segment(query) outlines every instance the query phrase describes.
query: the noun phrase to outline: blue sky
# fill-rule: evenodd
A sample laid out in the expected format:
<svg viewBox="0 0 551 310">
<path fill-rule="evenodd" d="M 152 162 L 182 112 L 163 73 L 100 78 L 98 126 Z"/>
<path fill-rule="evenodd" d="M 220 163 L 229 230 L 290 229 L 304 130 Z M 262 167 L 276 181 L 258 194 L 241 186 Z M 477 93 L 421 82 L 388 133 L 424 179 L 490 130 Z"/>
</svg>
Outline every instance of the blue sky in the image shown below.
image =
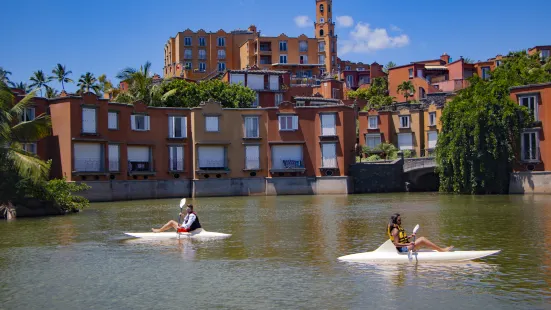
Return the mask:
<svg viewBox="0 0 551 310">
<path fill-rule="evenodd" d="M 254 23 L 265 35 L 314 35 L 312 21 L 315 17 L 315 0 L 280 0 L 276 2 L 263 0 L 176 0 L 156 1 L 130 0 L 66 1 L 21 0 L 4 2 L 0 28 L 2 46 L 0 50 L 0 66 L 12 72 L 11 81 L 27 81 L 33 71 L 41 69 L 49 74 L 58 61 L 74 72 L 71 78 L 76 79 L 88 70 L 98 76 L 105 72 L 114 82 L 116 73 L 127 66 L 138 67 L 147 60 L 152 61 L 154 72 L 162 73 L 163 47 L 168 38 L 187 28 L 194 30 L 202 28 L 208 31 L 243 29 Z M 496 2 L 485 0 L 444 1 L 362 0 L 334 0 L 333 7 L 334 19 L 339 21 L 336 31 L 339 37 L 339 57 L 354 61 L 386 63 L 391 60 L 400 65 L 416 60 L 437 58 L 446 51 L 454 60 L 461 56 L 482 60 L 501 54 L 538 45 L 551 45 L 551 33 L 548 29 L 549 0 L 534 0 L 525 5 L 521 2 L 508 0 Z M 299 27 L 300 21 L 306 21 L 306 27 Z M 53 87 L 62 88 L 54 82 Z"/>
</svg>

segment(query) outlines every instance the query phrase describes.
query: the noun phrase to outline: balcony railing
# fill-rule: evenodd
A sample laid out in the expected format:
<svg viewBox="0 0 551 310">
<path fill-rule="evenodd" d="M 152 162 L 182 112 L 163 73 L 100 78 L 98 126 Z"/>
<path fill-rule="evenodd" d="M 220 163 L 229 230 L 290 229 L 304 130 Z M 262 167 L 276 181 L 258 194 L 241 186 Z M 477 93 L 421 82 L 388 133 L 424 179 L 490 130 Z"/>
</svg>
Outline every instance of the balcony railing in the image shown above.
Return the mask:
<svg viewBox="0 0 551 310">
<path fill-rule="evenodd" d="M 199 159 L 199 161 L 198 165 L 200 170 L 226 170 L 227 168 L 225 162 L 225 160 L 217 160 L 203 159 Z"/>
<path fill-rule="evenodd" d="M 129 161 L 128 164 L 128 171 L 131 172 L 151 172 L 152 170 L 152 166 L 151 162 L 145 162 L 133 161 Z"/>
<path fill-rule="evenodd" d="M 298 77 L 293 77 L 295 78 L 291 78 L 291 83 L 290 83 L 292 87 L 304 87 L 317 86 L 321 85 L 321 80 L 320 80 L 316 78 L 310 78 L 306 77 L 302 78 Z"/>
<path fill-rule="evenodd" d="M 467 80 L 461 79 L 454 79 L 456 80 L 451 80 L 433 83 L 431 85 L 438 89 L 439 91 L 444 92 L 448 92 L 460 90 L 465 88 L 469 86 L 469 82 Z"/>
</svg>

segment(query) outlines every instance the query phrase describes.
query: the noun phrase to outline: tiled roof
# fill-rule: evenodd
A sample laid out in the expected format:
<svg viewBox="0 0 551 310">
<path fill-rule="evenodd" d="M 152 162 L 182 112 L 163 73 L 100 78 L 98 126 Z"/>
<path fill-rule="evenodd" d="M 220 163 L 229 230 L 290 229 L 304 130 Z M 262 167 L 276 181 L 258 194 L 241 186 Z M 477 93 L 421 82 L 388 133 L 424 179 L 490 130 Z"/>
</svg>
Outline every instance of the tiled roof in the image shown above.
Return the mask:
<svg viewBox="0 0 551 310">
<path fill-rule="evenodd" d="M 428 94 L 426 98 L 421 99 L 420 102 L 425 106 L 427 106 L 431 104 L 435 104 L 437 106 L 443 106 L 446 102 L 446 98 L 452 93 L 444 92 L 439 92 L 441 93 L 436 93 Z"/>
</svg>

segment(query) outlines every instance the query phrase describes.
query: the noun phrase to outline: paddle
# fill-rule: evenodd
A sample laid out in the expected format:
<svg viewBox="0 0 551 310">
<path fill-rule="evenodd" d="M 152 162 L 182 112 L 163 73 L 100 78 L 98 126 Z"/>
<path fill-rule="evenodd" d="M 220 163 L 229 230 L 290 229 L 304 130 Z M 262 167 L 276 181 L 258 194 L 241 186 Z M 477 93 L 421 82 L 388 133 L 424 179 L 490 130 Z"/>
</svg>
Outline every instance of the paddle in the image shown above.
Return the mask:
<svg viewBox="0 0 551 310">
<path fill-rule="evenodd" d="M 180 202 L 180 211 L 178 219 L 178 226 L 180 223 L 181 218 L 181 214 L 183 211 L 183 206 L 184 206 L 186 202 L 186 198 L 183 198 Z M 178 238 L 180 235 L 181 234 L 177 232 Z"/>
<path fill-rule="evenodd" d="M 409 251 L 408 256 L 408 257 L 411 262 L 413 249 L 415 247 L 411 247 L 413 248 Z M 416 233 L 419 228 L 419 224 L 418 224 L 414 227 L 413 231 L 413 235 L 414 234 L 416 234 Z M 416 236 L 414 235 L 413 238 L 413 244 L 415 244 L 415 240 Z"/>
</svg>

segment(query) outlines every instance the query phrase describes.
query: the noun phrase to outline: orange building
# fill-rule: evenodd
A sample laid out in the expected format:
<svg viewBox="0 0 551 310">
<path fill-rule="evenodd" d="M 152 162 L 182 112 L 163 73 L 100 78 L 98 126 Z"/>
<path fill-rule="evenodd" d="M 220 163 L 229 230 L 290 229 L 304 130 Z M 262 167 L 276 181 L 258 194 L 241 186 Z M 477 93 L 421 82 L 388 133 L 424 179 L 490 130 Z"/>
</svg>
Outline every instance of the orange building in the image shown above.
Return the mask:
<svg viewBox="0 0 551 310">
<path fill-rule="evenodd" d="M 489 73 L 502 64 L 505 57 L 501 55 L 497 55 L 496 57 L 488 59 L 487 61 L 478 62 L 474 64 L 476 74 L 483 79 L 489 79 L 490 77 Z"/>
<path fill-rule="evenodd" d="M 544 46 L 536 46 L 528 49 L 528 54 L 530 55 L 539 54 L 539 55 L 542 60 L 542 61 L 546 61 L 550 56 L 551 58 L 551 45 L 546 45 Z"/>
<path fill-rule="evenodd" d="M 379 77 L 385 77 L 386 73 L 383 71 L 384 67 L 375 62 L 370 65 L 361 63 L 355 63 L 348 61 L 343 61 L 338 58 L 338 68 L 340 73 L 339 78 L 344 81 L 347 89 L 351 90 L 355 90 L 362 87 L 366 87 L 370 85 L 373 79 Z"/>
<path fill-rule="evenodd" d="M 256 92 L 256 99 L 251 106 L 256 107 L 271 107 L 279 105 L 284 99 L 284 95 L 290 82 L 290 76 L 287 71 L 263 70 L 256 68 L 244 70 L 228 70 L 221 80 L 233 84 L 240 84 L 246 87 L 250 88 Z"/>
</svg>

